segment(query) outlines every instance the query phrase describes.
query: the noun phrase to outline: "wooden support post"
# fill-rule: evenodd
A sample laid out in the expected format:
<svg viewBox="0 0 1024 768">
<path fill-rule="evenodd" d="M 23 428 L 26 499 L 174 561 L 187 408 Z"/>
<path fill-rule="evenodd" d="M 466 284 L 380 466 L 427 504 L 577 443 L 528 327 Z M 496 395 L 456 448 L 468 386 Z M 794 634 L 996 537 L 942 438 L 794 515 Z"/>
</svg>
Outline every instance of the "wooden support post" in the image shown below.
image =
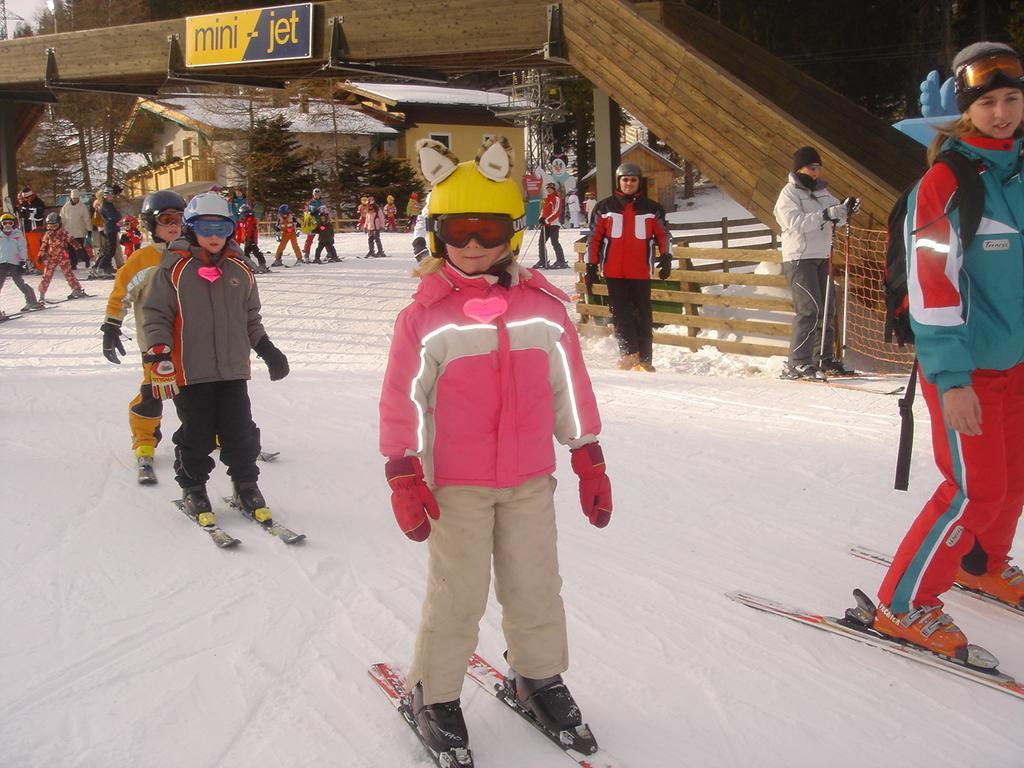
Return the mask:
<svg viewBox="0 0 1024 768">
<path fill-rule="evenodd" d="M 18 185 L 17 178 L 17 144 L 15 128 L 15 102 L 8 100 L 0 101 L 0 207 L 9 212 L 14 212 L 14 202 L 17 198 Z"/>
<path fill-rule="evenodd" d="M 682 256 L 678 258 L 680 270 L 691 270 L 693 266 L 692 259 L 688 256 Z M 687 292 L 694 293 L 701 293 L 701 285 L 696 283 L 690 283 L 686 283 L 684 288 L 682 282 L 680 287 Z M 685 303 L 685 313 L 688 315 L 695 315 L 699 314 L 699 304 Z M 687 335 L 691 337 L 696 337 L 699 332 L 699 328 L 695 326 L 687 326 Z"/>
<path fill-rule="evenodd" d="M 599 88 L 594 87 L 593 92 L 595 135 L 595 161 L 597 170 L 596 197 L 602 199 L 611 195 L 614 187 L 614 173 L 620 161 L 620 123 L 621 111 L 618 104 Z"/>
</svg>

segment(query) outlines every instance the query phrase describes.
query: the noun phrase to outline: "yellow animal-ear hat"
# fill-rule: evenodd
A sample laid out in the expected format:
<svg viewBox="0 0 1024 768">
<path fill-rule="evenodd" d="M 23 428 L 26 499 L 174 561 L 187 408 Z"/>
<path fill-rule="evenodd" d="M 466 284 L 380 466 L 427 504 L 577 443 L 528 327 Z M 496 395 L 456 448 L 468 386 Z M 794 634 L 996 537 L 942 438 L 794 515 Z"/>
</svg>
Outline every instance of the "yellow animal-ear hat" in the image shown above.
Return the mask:
<svg viewBox="0 0 1024 768">
<path fill-rule="evenodd" d="M 482 145 L 475 160 L 459 163 L 458 159 L 441 143 L 430 139 L 421 139 L 415 144 L 421 173 L 432 185 L 428 205 L 428 243 L 433 256 L 443 255 L 443 243 L 434 235 L 432 218 L 445 214 L 470 213 L 503 214 L 509 216 L 515 227 L 510 243 L 511 252 L 516 254 L 521 246 L 525 227 L 525 206 L 519 185 L 510 178 L 513 155 L 508 141 L 502 136 L 495 136 Z"/>
</svg>

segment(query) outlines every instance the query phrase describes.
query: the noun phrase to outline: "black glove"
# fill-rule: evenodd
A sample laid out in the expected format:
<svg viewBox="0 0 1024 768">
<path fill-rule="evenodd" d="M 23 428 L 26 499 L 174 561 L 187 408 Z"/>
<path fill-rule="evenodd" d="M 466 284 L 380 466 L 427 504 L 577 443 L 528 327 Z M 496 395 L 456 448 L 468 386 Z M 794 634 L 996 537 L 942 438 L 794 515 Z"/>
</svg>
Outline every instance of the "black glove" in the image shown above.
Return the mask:
<svg viewBox="0 0 1024 768">
<path fill-rule="evenodd" d="M 846 222 L 848 214 L 848 210 L 844 202 L 824 209 L 823 214 L 825 219 L 835 224 L 843 224 Z"/>
<path fill-rule="evenodd" d="M 584 280 L 588 293 L 592 290 L 593 285 L 599 281 L 598 272 L 598 265 L 589 263 L 585 267 L 585 275 Z"/>
<path fill-rule="evenodd" d="M 667 280 L 672 270 L 672 257 L 668 254 L 664 254 L 659 257 L 657 264 L 658 276 L 660 280 Z"/>
<path fill-rule="evenodd" d="M 416 260 L 419 261 L 430 253 L 429 252 L 425 238 L 421 237 L 417 237 L 412 241 L 412 246 Z"/>
<path fill-rule="evenodd" d="M 265 334 L 255 346 L 254 349 L 258 356 L 263 359 L 267 365 L 270 375 L 271 381 L 277 381 L 287 376 L 290 370 L 286 356 L 270 341 L 268 336 Z"/>
<path fill-rule="evenodd" d="M 120 364 L 118 353 L 122 356 L 126 354 L 125 350 L 120 340 L 121 334 L 121 321 L 111 318 L 107 318 L 101 326 L 101 330 L 103 334 L 103 344 L 102 348 L 104 357 L 109 361 L 116 364 Z"/>
<path fill-rule="evenodd" d="M 856 197 L 848 197 L 844 199 L 843 204 L 847 208 L 848 216 L 859 213 L 861 209 L 861 200 Z"/>
</svg>

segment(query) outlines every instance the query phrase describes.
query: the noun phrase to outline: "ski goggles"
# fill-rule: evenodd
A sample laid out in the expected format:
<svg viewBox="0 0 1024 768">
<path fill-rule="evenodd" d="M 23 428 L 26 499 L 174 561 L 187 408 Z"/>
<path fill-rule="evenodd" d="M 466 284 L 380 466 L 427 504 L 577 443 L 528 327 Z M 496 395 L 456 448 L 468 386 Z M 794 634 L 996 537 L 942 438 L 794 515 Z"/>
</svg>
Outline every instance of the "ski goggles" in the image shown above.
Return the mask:
<svg viewBox="0 0 1024 768">
<path fill-rule="evenodd" d="M 157 223 L 164 226 L 181 225 L 182 223 L 182 212 L 178 211 L 171 211 L 167 212 L 163 212 L 158 214 L 155 219 Z"/>
<path fill-rule="evenodd" d="M 0 227 L 14 229 L 16 226 L 16 222 L 8 219 L 0 221 Z"/>
<path fill-rule="evenodd" d="M 196 218 L 189 221 L 188 225 L 197 236 L 206 237 L 214 237 L 226 239 L 232 235 L 235 231 L 235 225 L 233 221 L 221 218 L 211 219 Z"/>
<path fill-rule="evenodd" d="M 1004 52 L 980 58 L 963 65 L 956 71 L 954 82 L 956 93 L 986 88 L 993 84 L 997 80 L 1005 80 L 1010 87 L 1019 87 L 1024 84 L 1024 66 L 1016 53 Z"/>
<path fill-rule="evenodd" d="M 445 214 L 428 217 L 428 229 L 446 244 L 459 248 L 466 247 L 472 239 L 485 248 L 493 248 L 510 242 L 515 233 L 523 229 L 525 224 L 524 217 L 513 220 L 510 216 L 503 214 L 473 213 L 461 213 L 459 214 Z"/>
</svg>

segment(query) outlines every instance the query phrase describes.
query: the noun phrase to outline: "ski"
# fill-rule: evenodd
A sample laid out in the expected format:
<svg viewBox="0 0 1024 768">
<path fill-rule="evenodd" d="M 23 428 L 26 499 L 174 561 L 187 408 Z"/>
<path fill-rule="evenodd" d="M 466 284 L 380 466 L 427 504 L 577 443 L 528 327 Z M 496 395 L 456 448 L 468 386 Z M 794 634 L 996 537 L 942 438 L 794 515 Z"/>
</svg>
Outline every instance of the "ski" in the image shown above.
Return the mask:
<svg viewBox="0 0 1024 768">
<path fill-rule="evenodd" d="M 273 452 L 261 450 L 258 457 L 261 461 L 266 462 L 272 462 L 280 455 L 280 451 L 273 451 Z"/>
<path fill-rule="evenodd" d="M 564 731 L 560 734 L 554 734 L 546 729 L 525 709 L 518 704 L 512 691 L 507 684 L 505 675 L 477 654 L 472 655 L 467 670 L 467 676 L 525 720 L 560 748 L 579 765 L 585 768 L 617 768 L 621 765 L 610 755 L 599 748 L 588 726 L 584 724 L 571 731 Z"/>
<path fill-rule="evenodd" d="M 1012 605 L 983 592 L 978 591 L 954 582 L 954 587 L 960 592 L 978 600 L 1001 608 L 1024 619 L 1024 609 Z M 849 553 L 854 556 L 885 567 L 890 567 L 892 560 L 890 556 L 882 552 L 857 545 L 853 545 L 848 548 Z"/>
<path fill-rule="evenodd" d="M 287 544 L 296 544 L 304 541 L 307 538 L 305 534 L 297 533 L 282 525 L 276 523 L 273 519 L 263 522 L 257 520 L 238 505 L 233 496 L 225 496 L 224 500 L 231 507 L 240 511 L 244 518 L 254 523 L 271 535 L 276 537 Z"/>
<path fill-rule="evenodd" d="M 0 322 L 4 322 L 10 320 L 14 320 L 21 317 L 26 313 L 21 312 L 17 313 L 8 314 L 0 313 Z"/>
<path fill-rule="evenodd" d="M 1024 683 L 1017 682 L 1014 678 L 994 670 L 986 671 L 935 654 L 913 645 L 888 638 L 875 631 L 849 619 L 817 614 L 744 592 L 729 592 L 726 597 L 757 610 L 774 614 L 823 631 L 875 647 L 903 658 L 923 664 L 1011 695 L 1024 700 Z"/>
<path fill-rule="evenodd" d="M 234 546 L 240 544 L 240 540 L 238 540 L 216 525 L 208 526 L 203 526 L 199 524 L 198 520 L 187 513 L 184 508 L 184 502 L 180 499 L 176 499 L 171 501 L 187 518 L 209 534 L 210 537 L 217 546 L 221 548 L 229 548 Z"/>
<path fill-rule="evenodd" d="M 368 670 L 370 677 L 375 681 L 404 720 L 413 730 L 420 742 L 433 758 L 435 763 L 441 768 L 471 768 L 474 764 L 471 750 L 467 748 L 457 748 L 438 753 L 428 745 L 417 727 L 408 700 L 407 684 L 404 674 L 395 666 L 384 663 L 375 663 Z"/>
</svg>

